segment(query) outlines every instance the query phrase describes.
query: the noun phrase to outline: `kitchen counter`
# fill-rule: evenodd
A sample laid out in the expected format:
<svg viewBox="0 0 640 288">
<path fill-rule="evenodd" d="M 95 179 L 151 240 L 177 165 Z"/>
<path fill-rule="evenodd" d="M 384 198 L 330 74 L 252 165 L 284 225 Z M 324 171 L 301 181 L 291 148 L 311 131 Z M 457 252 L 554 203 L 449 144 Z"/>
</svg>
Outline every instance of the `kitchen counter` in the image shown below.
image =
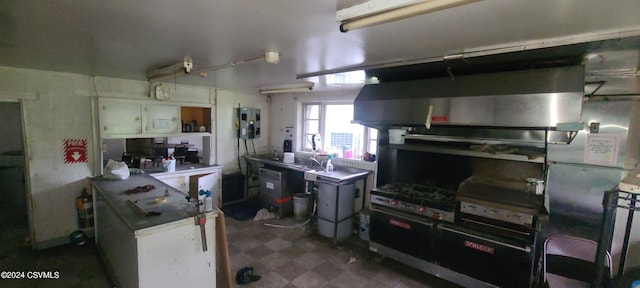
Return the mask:
<svg viewBox="0 0 640 288">
<path fill-rule="evenodd" d="M 182 165 L 176 164 L 175 172 L 178 172 L 193 170 L 210 168 L 217 167 L 222 167 L 218 165 L 212 165 L 214 166 L 203 164 L 197 163 L 195 164 L 184 164 Z M 156 176 L 168 175 L 174 172 L 166 172 L 160 167 L 153 167 L 155 168 L 147 169 L 141 168 L 140 170 L 146 172 L 144 173 L 152 174 Z"/>
<path fill-rule="evenodd" d="M 216 268 L 215 255 L 215 225 L 216 211 L 205 213 L 206 222 L 202 227 L 196 224 L 194 217 L 197 211 L 195 202 L 188 202 L 184 193 L 155 178 L 159 174 L 132 174 L 127 180 L 108 180 L 101 178 L 91 178 L 91 184 L 93 193 L 96 243 L 101 257 L 109 270 L 116 287 L 215 287 Z M 127 194 L 127 190 L 151 184 L 156 188 L 146 192 Z M 137 205 L 147 212 L 160 212 L 158 216 L 147 216 L 129 201 L 137 201 Z M 155 203 L 157 197 L 164 197 L 167 201 L 163 203 Z M 194 169 L 194 171 L 210 171 L 211 169 Z M 185 173 L 177 171 L 175 175 Z M 166 190 L 170 196 L 164 196 Z M 205 229 L 202 237 L 201 228 Z M 173 173 L 160 173 L 170 175 Z"/>
<path fill-rule="evenodd" d="M 187 195 L 153 177 L 149 174 L 134 174 L 125 180 L 103 180 L 93 179 L 92 184 L 95 189 L 114 210 L 116 210 L 122 219 L 132 231 L 138 232 L 143 229 L 189 218 L 188 220 L 191 221 L 196 212 L 196 207 L 194 202 L 190 203 L 185 198 Z M 152 185 L 156 188 L 148 192 L 144 192 L 132 194 L 126 194 L 125 191 L 141 186 Z M 160 215 L 147 217 L 138 210 L 135 206 L 128 202 L 129 199 L 134 202 L 138 201 L 137 205 L 148 212 L 152 211 L 161 213 Z M 156 203 L 155 199 L 159 197 L 166 197 L 166 203 Z M 169 197 L 165 196 L 165 190 L 169 191 Z"/>
<path fill-rule="evenodd" d="M 303 172 L 307 181 L 322 182 L 326 182 L 336 184 L 340 184 L 352 182 L 366 178 L 372 171 L 342 166 L 334 165 L 334 172 L 325 172 L 321 167 L 310 166 L 311 161 L 307 159 L 306 161 L 296 158 L 294 163 L 284 163 L 281 158 L 275 158 L 270 154 L 265 155 L 248 155 L 244 156 L 246 160 L 259 163 L 266 165 L 279 167 L 300 172 Z"/>
</svg>

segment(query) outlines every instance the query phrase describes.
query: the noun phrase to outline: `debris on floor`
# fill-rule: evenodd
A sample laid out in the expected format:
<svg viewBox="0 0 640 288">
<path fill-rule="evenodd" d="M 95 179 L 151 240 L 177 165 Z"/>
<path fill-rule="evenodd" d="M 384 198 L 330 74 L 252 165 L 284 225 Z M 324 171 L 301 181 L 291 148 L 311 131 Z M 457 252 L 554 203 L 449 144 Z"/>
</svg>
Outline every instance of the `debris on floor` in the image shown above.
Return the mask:
<svg viewBox="0 0 640 288">
<path fill-rule="evenodd" d="M 356 262 L 357 262 L 358 259 L 355 257 L 350 257 L 348 262 L 346 263 L 348 264 L 352 264 Z"/>
<path fill-rule="evenodd" d="M 257 281 L 262 277 L 258 275 L 253 275 L 253 268 L 251 267 L 247 267 L 245 266 L 237 272 L 235 279 L 237 284 L 242 285 Z"/>
<path fill-rule="evenodd" d="M 272 219 L 276 217 L 274 213 L 268 211 L 268 209 L 264 208 L 257 211 L 256 215 L 253 219 L 254 221 L 258 221 L 263 220 Z"/>
</svg>

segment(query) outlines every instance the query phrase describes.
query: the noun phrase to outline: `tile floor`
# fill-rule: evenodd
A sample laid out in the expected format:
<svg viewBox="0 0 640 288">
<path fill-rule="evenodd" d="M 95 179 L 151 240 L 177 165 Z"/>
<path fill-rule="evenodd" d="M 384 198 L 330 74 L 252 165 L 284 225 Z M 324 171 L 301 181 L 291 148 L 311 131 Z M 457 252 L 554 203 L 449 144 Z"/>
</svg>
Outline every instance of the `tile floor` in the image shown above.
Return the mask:
<svg viewBox="0 0 640 288">
<path fill-rule="evenodd" d="M 286 226 L 294 226 L 302 223 L 292 218 L 274 219 L 262 221 L 245 220 L 240 222 L 227 216 L 227 231 L 232 275 L 245 266 L 253 267 L 255 275 L 260 275 L 261 279 L 248 285 L 234 285 L 238 287 L 342 287 L 348 288 L 369 287 L 460 287 L 453 284 L 389 259 L 384 259 L 368 251 L 368 242 L 362 241 L 356 234 L 335 244 L 332 239 L 319 235 L 314 225 L 308 225 L 303 228 L 291 229 L 265 226 L 264 223 L 271 223 Z"/>
<path fill-rule="evenodd" d="M 336 244 L 330 239 L 317 234 L 315 225 L 294 229 L 268 227 L 263 223 L 273 223 L 289 226 L 301 223 L 293 218 L 275 219 L 260 221 L 247 220 L 239 221 L 226 217 L 232 276 L 241 268 L 245 266 L 254 267 L 254 275 L 260 275 L 261 279 L 247 285 L 233 285 L 237 287 L 386 287 L 460 287 L 416 270 L 389 259 L 381 259 L 368 251 L 367 242 L 361 240 L 355 235 Z M 113 287 L 96 253 L 95 247 L 90 243 L 83 246 L 68 245 L 56 247 L 40 251 L 33 251 L 28 242 L 25 242 L 26 229 L 13 227 L 5 222 L 1 225 L 0 240 L 3 244 L 0 250 L 0 271 L 59 271 L 59 279 L 21 280 L 0 279 L 0 287 L 80 287 L 103 288 Z M 349 263 L 350 258 L 356 262 Z"/>
</svg>

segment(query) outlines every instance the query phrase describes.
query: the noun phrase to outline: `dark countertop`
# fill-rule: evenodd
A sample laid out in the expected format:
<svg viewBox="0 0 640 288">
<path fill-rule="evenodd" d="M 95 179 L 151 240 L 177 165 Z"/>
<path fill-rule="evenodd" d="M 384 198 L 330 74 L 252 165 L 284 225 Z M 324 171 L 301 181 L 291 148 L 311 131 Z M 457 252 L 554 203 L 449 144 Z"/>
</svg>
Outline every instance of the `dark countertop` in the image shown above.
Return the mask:
<svg viewBox="0 0 640 288">
<path fill-rule="evenodd" d="M 97 177 L 91 179 L 91 183 L 97 193 L 99 193 L 133 231 L 137 234 L 142 233 L 147 230 L 184 222 L 194 222 L 193 216 L 196 214 L 196 207 L 195 202 L 187 202 L 186 197 L 187 195 L 168 185 L 154 178 L 151 174 L 146 173 L 144 174 L 132 174 L 127 180 L 109 180 Z M 131 194 L 126 194 L 125 191 L 141 186 L 152 185 L 156 188 L 148 192 L 144 192 Z M 162 213 L 158 216 L 146 216 L 140 212 L 138 208 L 127 201 L 138 201 L 138 205 L 147 212 L 153 211 Z M 168 200 L 164 203 L 156 203 L 155 199 L 159 197 L 164 197 Z M 170 196 L 165 196 L 165 190 L 168 190 Z"/>
</svg>

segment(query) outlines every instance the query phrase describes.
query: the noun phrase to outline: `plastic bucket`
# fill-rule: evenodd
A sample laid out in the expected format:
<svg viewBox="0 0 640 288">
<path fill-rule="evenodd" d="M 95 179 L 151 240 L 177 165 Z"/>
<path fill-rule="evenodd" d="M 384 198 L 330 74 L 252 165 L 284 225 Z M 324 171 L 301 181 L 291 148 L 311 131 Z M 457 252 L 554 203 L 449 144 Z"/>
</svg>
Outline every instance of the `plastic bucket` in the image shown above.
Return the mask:
<svg viewBox="0 0 640 288">
<path fill-rule="evenodd" d="M 162 165 L 164 173 L 165 172 L 175 172 L 176 164 L 176 159 L 170 159 L 166 158 L 162 160 Z"/>
<path fill-rule="evenodd" d="M 298 220 L 303 220 L 308 218 L 309 214 L 309 200 L 310 198 L 308 194 L 304 193 L 298 193 L 293 195 L 293 202 L 294 218 Z"/>
</svg>

